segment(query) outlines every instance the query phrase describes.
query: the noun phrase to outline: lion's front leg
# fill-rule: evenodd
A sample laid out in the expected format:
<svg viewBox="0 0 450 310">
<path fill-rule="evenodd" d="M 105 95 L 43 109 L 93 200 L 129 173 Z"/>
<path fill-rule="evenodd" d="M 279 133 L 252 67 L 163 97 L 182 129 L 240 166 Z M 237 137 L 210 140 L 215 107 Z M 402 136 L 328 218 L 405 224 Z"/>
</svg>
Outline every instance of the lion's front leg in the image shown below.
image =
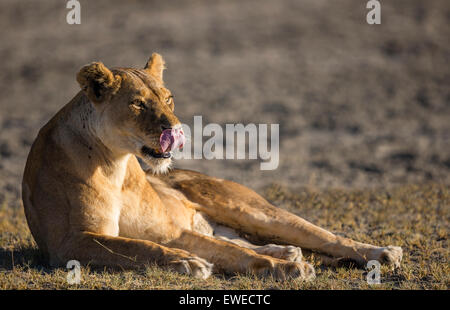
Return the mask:
<svg viewBox="0 0 450 310">
<path fill-rule="evenodd" d="M 184 274 L 189 274 L 199 278 L 205 279 L 211 275 L 213 265 L 205 260 L 184 250 L 178 249 L 172 249 L 150 241 L 119 237 L 110 236 L 87 232 L 82 232 L 69 238 L 62 247 L 57 250 L 53 257 L 53 261 L 60 265 L 74 259 L 80 261 L 83 265 L 90 264 L 96 266 L 101 266 L 139 269 L 144 267 L 151 263 L 155 263 L 164 268 Z"/>
<path fill-rule="evenodd" d="M 305 280 L 309 280 L 315 277 L 314 269 L 310 264 L 300 261 L 296 262 L 284 260 L 256 253 L 254 250 L 242 247 L 235 244 L 191 231 L 184 231 L 179 237 L 166 245 L 168 246 L 183 249 L 195 254 L 213 263 L 217 272 L 236 273 L 251 273 L 260 276 L 272 276 L 279 280 L 283 280 L 291 278 L 297 278 Z"/>
</svg>

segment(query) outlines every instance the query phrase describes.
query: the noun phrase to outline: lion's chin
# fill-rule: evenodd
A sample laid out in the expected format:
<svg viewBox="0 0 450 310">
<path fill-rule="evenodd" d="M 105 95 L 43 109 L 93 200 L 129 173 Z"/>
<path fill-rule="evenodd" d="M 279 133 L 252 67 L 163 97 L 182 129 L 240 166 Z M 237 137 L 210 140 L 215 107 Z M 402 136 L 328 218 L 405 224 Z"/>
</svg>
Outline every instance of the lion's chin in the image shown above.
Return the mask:
<svg viewBox="0 0 450 310">
<path fill-rule="evenodd" d="M 146 171 L 151 170 L 153 174 L 166 174 L 170 169 L 172 162 L 171 158 L 163 159 L 157 159 L 146 156 L 147 157 L 141 158 L 143 161 L 148 167 L 148 169 L 145 169 Z"/>
<path fill-rule="evenodd" d="M 172 153 L 168 152 L 162 153 L 144 145 L 140 149 L 138 157 L 140 157 L 147 167 L 143 167 L 144 170 L 147 171 L 151 170 L 154 174 L 164 174 L 168 172 L 170 168 L 172 161 Z"/>
</svg>

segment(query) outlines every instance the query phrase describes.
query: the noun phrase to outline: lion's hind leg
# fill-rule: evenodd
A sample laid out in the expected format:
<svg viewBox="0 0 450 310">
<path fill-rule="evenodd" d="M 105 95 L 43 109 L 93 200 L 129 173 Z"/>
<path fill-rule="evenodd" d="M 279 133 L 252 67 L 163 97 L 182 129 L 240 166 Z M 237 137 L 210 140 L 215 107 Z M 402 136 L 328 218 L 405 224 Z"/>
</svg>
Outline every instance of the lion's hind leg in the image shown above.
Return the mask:
<svg viewBox="0 0 450 310">
<path fill-rule="evenodd" d="M 206 214 L 216 222 L 223 223 L 227 226 L 241 231 L 252 238 L 257 237 L 279 244 L 292 245 L 336 258 L 336 262 L 348 260 L 360 266 L 364 265 L 371 260 L 377 260 L 381 263 L 399 267 L 402 259 L 402 248 L 393 246 L 381 247 L 352 240 L 335 234 L 315 225 L 300 217 L 285 210 L 276 207 L 252 190 L 234 182 L 210 177 L 199 173 L 183 170 L 176 170 L 163 179 L 172 187 L 181 192 L 192 204 L 195 209 Z"/>
<path fill-rule="evenodd" d="M 293 262 L 302 262 L 303 255 L 301 249 L 298 247 L 290 245 L 267 244 L 261 245 L 256 245 L 247 240 L 243 237 L 241 237 L 237 231 L 231 228 L 216 223 L 206 215 L 201 212 L 197 212 L 194 218 L 194 230 L 198 232 L 215 238 L 216 239 L 232 243 L 244 248 L 250 249 L 254 251 L 258 254 L 269 256 L 280 259 Z"/>
<path fill-rule="evenodd" d="M 315 276 L 315 272 L 313 267 L 308 263 L 301 261 L 289 261 L 271 256 L 260 254 L 248 247 L 242 246 L 244 241 L 240 242 L 237 240 L 232 241 L 223 239 L 218 236 L 205 235 L 194 231 L 184 231 L 180 237 L 167 244 L 170 247 L 178 248 L 186 250 L 199 256 L 214 264 L 215 271 L 229 273 L 250 273 L 261 277 L 272 276 L 274 279 L 283 281 L 289 279 L 312 280 Z"/>
<path fill-rule="evenodd" d="M 289 245 L 280 245 L 271 243 L 263 245 L 257 245 L 253 244 L 249 241 L 239 236 L 238 232 L 231 228 L 225 226 L 219 225 L 215 225 L 214 232 L 214 237 L 218 239 L 226 241 L 231 242 L 240 246 L 254 250 L 256 253 L 273 257 L 289 261 L 297 262 L 301 262 L 303 259 L 302 251 L 300 247 Z"/>
</svg>

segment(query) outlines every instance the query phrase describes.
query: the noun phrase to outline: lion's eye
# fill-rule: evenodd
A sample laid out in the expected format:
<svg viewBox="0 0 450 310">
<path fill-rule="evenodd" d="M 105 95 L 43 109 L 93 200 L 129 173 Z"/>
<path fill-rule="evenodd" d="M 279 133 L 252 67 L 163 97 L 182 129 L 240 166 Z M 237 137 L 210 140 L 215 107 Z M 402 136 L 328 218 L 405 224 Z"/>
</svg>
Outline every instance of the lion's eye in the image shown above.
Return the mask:
<svg viewBox="0 0 450 310">
<path fill-rule="evenodd" d="M 146 102 L 141 99 L 136 99 L 134 100 L 133 100 L 131 104 L 134 108 L 142 110 L 143 109 L 147 109 Z"/>
<path fill-rule="evenodd" d="M 171 95 L 166 99 L 166 103 L 169 104 L 172 102 L 173 98 L 173 96 Z"/>
</svg>

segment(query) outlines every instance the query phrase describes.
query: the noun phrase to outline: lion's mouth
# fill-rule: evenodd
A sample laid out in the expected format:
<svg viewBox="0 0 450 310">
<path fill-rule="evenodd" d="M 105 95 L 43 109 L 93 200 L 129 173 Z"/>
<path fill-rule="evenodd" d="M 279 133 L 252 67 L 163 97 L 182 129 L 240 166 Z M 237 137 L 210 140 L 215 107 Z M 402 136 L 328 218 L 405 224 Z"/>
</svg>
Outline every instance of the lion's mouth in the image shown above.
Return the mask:
<svg viewBox="0 0 450 310">
<path fill-rule="evenodd" d="M 160 143 L 160 149 L 156 150 L 149 147 L 145 145 L 141 147 L 141 152 L 145 155 L 153 158 L 162 159 L 168 159 L 172 157 L 171 151 L 177 149 L 182 148 L 186 140 L 184 136 L 183 130 L 180 128 L 169 128 L 171 129 L 166 129 L 161 133 L 159 141 Z"/>
<path fill-rule="evenodd" d="M 143 146 L 141 149 L 142 153 L 148 156 L 159 159 L 164 158 L 162 159 L 167 159 L 172 157 L 172 153 L 170 152 L 160 152 L 156 150 L 146 146 Z"/>
</svg>

